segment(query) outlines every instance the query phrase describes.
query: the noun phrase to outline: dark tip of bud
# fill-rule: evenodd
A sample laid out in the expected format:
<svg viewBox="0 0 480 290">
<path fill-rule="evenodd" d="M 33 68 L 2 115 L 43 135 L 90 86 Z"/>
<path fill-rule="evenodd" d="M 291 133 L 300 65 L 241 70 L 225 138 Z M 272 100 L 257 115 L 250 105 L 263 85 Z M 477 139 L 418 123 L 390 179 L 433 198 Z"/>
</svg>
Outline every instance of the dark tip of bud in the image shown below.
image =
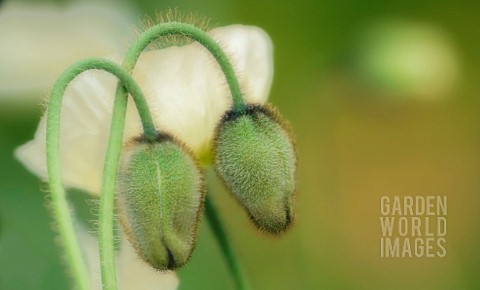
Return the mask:
<svg viewBox="0 0 480 290">
<path fill-rule="evenodd" d="M 117 205 L 119 217 L 123 228 L 128 238 L 140 256 L 153 267 L 160 270 L 170 270 L 183 266 L 189 259 L 197 241 L 198 224 L 203 208 L 205 189 L 202 172 L 191 152 L 180 142 L 171 135 L 160 132 L 154 140 L 149 140 L 144 137 L 135 138 L 126 147 L 122 155 L 117 185 Z"/>
<path fill-rule="evenodd" d="M 230 111 L 226 112 L 216 130 L 216 135 L 214 143 L 215 155 L 215 163 L 217 171 L 233 194 L 246 210 L 254 223 L 259 229 L 276 235 L 286 230 L 294 219 L 293 204 L 295 185 L 296 161 L 296 155 L 294 142 L 288 126 L 281 116 L 272 106 L 248 105 L 245 111 L 240 112 Z"/>
</svg>

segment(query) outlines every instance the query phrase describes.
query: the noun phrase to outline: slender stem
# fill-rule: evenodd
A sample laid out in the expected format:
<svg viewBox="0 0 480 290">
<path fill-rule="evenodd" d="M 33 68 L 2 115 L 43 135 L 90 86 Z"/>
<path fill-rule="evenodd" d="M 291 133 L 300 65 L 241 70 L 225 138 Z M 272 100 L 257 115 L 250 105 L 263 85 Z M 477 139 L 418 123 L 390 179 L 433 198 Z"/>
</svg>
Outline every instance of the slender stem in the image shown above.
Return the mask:
<svg viewBox="0 0 480 290">
<path fill-rule="evenodd" d="M 66 259 L 78 290 L 85 290 L 89 289 L 89 279 L 75 233 L 72 220 L 66 199 L 62 179 L 60 153 L 60 121 L 63 96 L 68 85 L 74 78 L 84 71 L 92 69 L 100 69 L 111 73 L 118 77 L 132 95 L 133 96 L 143 123 L 145 134 L 153 138 L 156 132 L 144 97 L 140 89 L 127 71 L 121 67 L 110 61 L 101 59 L 87 59 L 76 63 L 63 72 L 54 85 L 50 97 L 47 114 L 46 145 L 46 155 L 52 205 L 54 217 L 57 223 L 62 245 L 65 249 Z"/>
<path fill-rule="evenodd" d="M 234 110 L 238 112 L 244 110 L 246 107 L 240 86 L 234 70 L 227 56 L 219 44 L 204 31 L 192 25 L 178 22 L 166 23 L 158 24 L 150 28 L 141 34 L 137 40 L 132 46 L 129 52 L 133 53 L 129 54 L 127 58 L 132 59 L 138 59 L 140 53 L 152 42 L 161 37 L 171 35 L 181 35 L 192 39 L 196 41 L 206 48 L 213 56 L 216 60 L 224 74 L 232 95 Z M 132 54 L 139 54 L 134 56 Z"/>
<path fill-rule="evenodd" d="M 102 193 L 100 198 L 99 217 L 99 235 L 100 251 L 101 273 L 103 285 L 103 289 L 113 290 L 117 289 L 114 251 L 113 242 L 114 191 L 122 143 L 127 102 L 127 93 L 122 85 L 118 83 L 114 104 L 110 133 L 102 183 Z M 224 74 L 232 95 L 234 111 L 239 112 L 243 111 L 246 107 L 237 77 L 228 58 L 221 48 L 207 33 L 192 25 L 178 22 L 171 22 L 156 25 L 141 34 L 128 50 L 122 65 L 127 71 L 132 72 L 142 52 L 154 41 L 163 36 L 174 35 L 182 35 L 190 38 L 202 44 L 214 57 L 220 66 Z"/>
<path fill-rule="evenodd" d="M 247 283 L 243 272 L 240 264 L 228 240 L 226 232 L 221 222 L 221 220 L 214 205 L 211 201 L 207 191 L 206 202 L 206 215 L 213 231 L 216 237 L 221 250 L 222 251 L 235 282 L 236 289 L 241 290 L 248 289 Z"/>
</svg>

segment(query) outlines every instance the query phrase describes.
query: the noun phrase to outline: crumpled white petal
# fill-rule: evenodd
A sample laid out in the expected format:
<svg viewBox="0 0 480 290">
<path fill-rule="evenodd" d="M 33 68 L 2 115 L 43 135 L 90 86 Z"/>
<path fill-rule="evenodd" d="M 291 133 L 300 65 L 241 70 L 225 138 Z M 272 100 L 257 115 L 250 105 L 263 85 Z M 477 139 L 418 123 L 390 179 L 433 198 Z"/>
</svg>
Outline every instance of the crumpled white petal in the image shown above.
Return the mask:
<svg viewBox="0 0 480 290">
<path fill-rule="evenodd" d="M 66 6 L 55 6 L 51 4 L 40 4 L 24 3 L 17 1 L 7 1 L 0 8 L 0 99 L 7 97 L 13 100 L 22 98 L 10 98 L 14 96 L 25 96 L 30 95 L 37 100 L 47 91 L 61 72 L 75 61 L 86 57 L 101 56 L 124 52 L 127 46 L 128 40 L 132 38 L 133 34 L 134 15 L 129 8 L 117 3 L 113 4 L 92 2 L 88 1 L 74 2 Z"/>
<path fill-rule="evenodd" d="M 198 154 L 202 154 L 210 145 L 216 124 L 232 102 L 230 92 L 218 65 L 207 51 L 197 44 L 191 44 L 185 46 L 147 52 L 143 54 L 134 73 L 134 77 L 146 95 L 157 128 L 172 133 L 182 140 Z M 83 189 L 95 194 L 100 191 L 103 166 L 109 132 L 116 79 L 103 72 L 90 71 L 81 75 L 69 86 L 64 97 L 61 124 L 61 149 L 62 171 L 65 186 Z M 210 32 L 215 39 L 219 40 L 233 62 L 235 70 L 240 77 L 240 82 L 248 102 L 262 103 L 266 101 L 270 89 L 273 73 L 273 59 L 271 42 L 266 33 L 259 28 L 235 25 L 216 29 Z M 45 134 L 46 116 L 41 120 L 34 139 L 16 149 L 16 157 L 31 171 L 45 180 L 47 177 L 45 154 Z M 130 99 L 124 138 L 126 140 L 141 133 L 139 118 Z"/>
<path fill-rule="evenodd" d="M 177 289 L 179 282 L 178 278 L 175 272 L 171 271 L 165 272 L 160 272 L 150 267 L 137 256 L 135 251 L 127 240 L 122 238 L 119 251 L 116 258 L 117 270 L 117 278 L 119 290 L 129 290 L 133 289 L 140 290 L 172 290 Z M 88 267 L 90 274 L 90 281 L 91 285 L 90 289 L 95 290 L 101 290 L 102 288 L 100 268 L 98 240 L 90 234 L 83 228 L 79 227 L 77 231 L 79 239 Z"/>
</svg>

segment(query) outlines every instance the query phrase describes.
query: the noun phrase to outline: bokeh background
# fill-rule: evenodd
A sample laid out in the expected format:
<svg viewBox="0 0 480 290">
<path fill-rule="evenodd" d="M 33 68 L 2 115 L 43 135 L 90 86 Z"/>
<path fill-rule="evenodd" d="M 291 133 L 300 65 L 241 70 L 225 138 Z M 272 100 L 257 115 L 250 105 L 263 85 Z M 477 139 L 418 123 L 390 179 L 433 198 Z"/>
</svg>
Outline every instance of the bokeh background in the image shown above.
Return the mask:
<svg viewBox="0 0 480 290">
<path fill-rule="evenodd" d="M 253 289 L 480 289 L 480 102 L 480 1 L 331 1 L 271 1 L 235 0 L 225 1 L 203 0 L 157 1 L 108 2 L 123 6 L 137 20 L 172 7 L 204 14 L 222 25 L 238 23 L 260 26 L 268 32 L 275 46 L 275 74 L 270 100 L 291 123 L 297 136 L 299 156 L 297 203 L 297 224 L 281 238 L 271 238 L 254 231 L 245 214 L 209 171 L 209 179 L 215 200 L 251 283 Z M 41 114 L 40 98 L 48 92 L 15 94 L 0 90 L 0 254 L 0 289 L 68 289 L 68 283 L 58 257 L 41 183 L 14 158 L 12 150 L 32 137 Z M 380 226 L 380 197 L 384 195 L 434 195 L 448 195 L 448 213 L 447 256 L 442 258 L 381 259 L 379 254 Z M 181 279 L 180 289 L 231 289 L 233 285 L 207 223 L 203 223 L 197 248 L 190 263 L 178 272 Z M 85 222 L 92 218 L 88 198 L 84 194 L 73 192 L 70 199 Z M 29 4 L 54 3 L 64 8 L 74 1 L 33 1 Z M 15 50 L 15 44 L 2 42 L 0 38 L 0 51 Z M 0 32 L 12 29 L 2 24 Z M 0 12 L 8 2 L 0 4 Z"/>
</svg>

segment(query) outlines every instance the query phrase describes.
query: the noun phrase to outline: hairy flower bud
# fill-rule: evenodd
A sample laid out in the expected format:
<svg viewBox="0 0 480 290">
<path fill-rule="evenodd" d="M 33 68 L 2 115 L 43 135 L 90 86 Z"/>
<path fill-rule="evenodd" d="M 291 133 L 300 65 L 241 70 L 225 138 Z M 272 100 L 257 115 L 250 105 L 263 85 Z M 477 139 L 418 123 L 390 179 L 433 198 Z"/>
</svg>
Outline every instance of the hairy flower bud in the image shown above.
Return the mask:
<svg viewBox="0 0 480 290">
<path fill-rule="evenodd" d="M 275 234 L 283 231 L 293 222 L 293 199 L 295 187 L 296 157 L 293 139 L 287 126 L 280 115 L 272 106 L 249 105 L 245 111 L 238 113 L 232 110 L 226 113 L 217 129 L 214 147 L 215 151 L 215 163 L 217 171 L 233 194 L 245 208 L 253 221 L 259 229 Z"/>
<path fill-rule="evenodd" d="M 160 270 L 174 269 L 183 266 L 189 259 L 197 239 L 198 222 L 202 212 L 205 190 L 202 172 L 190 151 L 182 144 L 170 135 L 160 132 L 154 142 L 148 141 L 143 138 L 137 138 L 130 142 L 123 154 L 117 183 L 118 209 L 120 220 L 129 240 L 133 245 L 140 256 L 153 267 Z"/>
</svg>

